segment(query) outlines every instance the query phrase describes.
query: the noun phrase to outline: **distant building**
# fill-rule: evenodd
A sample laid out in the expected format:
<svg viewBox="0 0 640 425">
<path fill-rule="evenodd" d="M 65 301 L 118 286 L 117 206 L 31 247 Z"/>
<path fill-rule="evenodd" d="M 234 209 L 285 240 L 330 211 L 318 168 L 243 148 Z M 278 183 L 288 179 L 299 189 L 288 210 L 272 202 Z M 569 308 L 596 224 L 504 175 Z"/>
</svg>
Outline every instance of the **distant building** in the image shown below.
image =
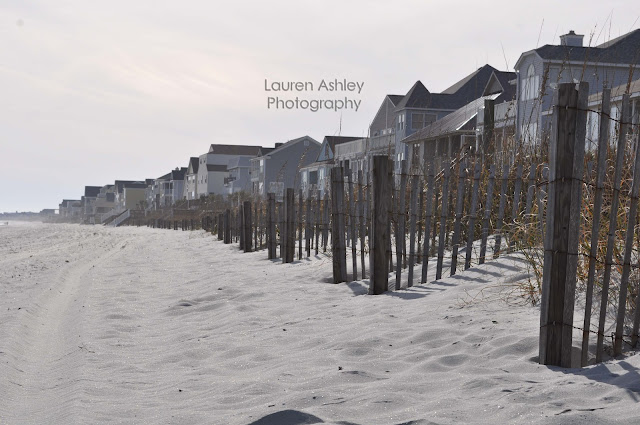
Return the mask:
<svg viewBox="0 0 640 425">
<path fill-rule="evenodd" d="M 547 45 L 522 53 L 515 65 L 518 86 L 516 129 L 518 139 L 525 143 L 537 143 L 548 133 L 551 120 L 553 94 L 559 83 L 582 82 L 589 82 L 589 94 L 601 93 L 604 86 L 615 87 L 640 78 L 640 28 L 633 31 L 596 46 L 584 46 L 584 36 L 577 34 L 573 31 L 560 36 L 560 45 Z"/>
<path fill-rule="evenodd" d="M 301 188 L 306 196 L 314 196 L 317 189 L 318 195 L 322 198 L 328 187 L 330 172 L 335 163 L 334 159 L 335 157 L 334 153 L 338 145 L 341 145 L 358 139 L 357 137 L 339 136 L 325 136 L 317 156 L 314 161 L 308 165 L 301 167 L 300 174 Z"/>
<path fill-rule="evenodd" d="M 229 195 L 243 191 L 251 193 L 250 164 L 250 157 L 240 156 L 230 160 L 227 167 L 228 175 L 224 180 L 224 185 L 227 190 L 227 194 Z"/>
<path fill-rule="evenodd" d="M 183 194 L 183 198 L 188 200 L 192 200 L 197 199 L 197 186 L 199 163 L 199 157 L 191 157 L 185 175 Z"/>
<path fill-rule="evenodd" d="M 394 156 L 397 172 L 402 159 L 408 159 L 408 146 L 403 142 L 407 137 L 424 128 L 480 97 L 485 89 L 489 80 L 496 69 L 487 64 L 479 68 L 440 93 L 432 93 L 418 80 L 402 99 L 397 102 L 394 112 L 395 118 L 395 141 Z M 378 116 L 370 127 L 370 135 L 381 133 L 380 123 L 388 124 L 388 119 L 382 120 Z M 390 102 L 398 99 L 387 96 L 384 102 Z M 372 147 L 376 149 L 381 149 L 377 146 Z"/>
<path fill-rule="evenodd" d="M 252 193 L 259 196 L 264 196 L 271 191 L 281 197 L 285 188 L 300 188 L 299 173 L 300 169 L 315 161 L 320 150 L 320 143 L 307 135 L 275 146 L 272 150 L 264 149 L 263 154 L 251 159 L 251 171 Z"/>
<path fill-rule="evenodd" d="M 237 145 L 211 144 L 208 153 L 200 155 L 197 174 L 197 198 L 211 194 L 227 195 L 229 189 L 225 187 L 225 179 L 229 177 L 228 168 L 230 161 L 240 158 L 251 158 L 261 154 L 261 146 Z"/>
</svg>

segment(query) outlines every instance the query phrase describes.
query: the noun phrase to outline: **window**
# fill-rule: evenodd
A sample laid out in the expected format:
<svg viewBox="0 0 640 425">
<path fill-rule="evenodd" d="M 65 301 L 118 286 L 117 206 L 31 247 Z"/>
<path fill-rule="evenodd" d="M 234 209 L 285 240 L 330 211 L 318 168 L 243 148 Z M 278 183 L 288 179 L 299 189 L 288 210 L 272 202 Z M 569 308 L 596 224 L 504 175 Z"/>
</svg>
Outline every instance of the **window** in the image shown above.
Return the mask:
<svg viewBox="0 0 640 425">
<path fill-rule="evenodd" d="M 529 65 L 526 76 L 522 79 L 521 94 L 521 100 L 525 101 L 529 100 L 534 99 L 538 96 L 539 88 L 539 76 L 535 74 L 535 69 L 533 65 Z"/>
<path fill-rule="evenodd" d="M 411 128 L 414 130 L 418 130 L 424 127 L 424 115 L 420 113 L 412 113 L 412 117 Z"/>
<path fill-rule="evenodd" d="M 398 121 L 397 126 L 398 130 L 402 130 L 406 127 L 404 127 L 405 123 L 405 117 L 404 113 L 398 115 Z"/>
</svg>

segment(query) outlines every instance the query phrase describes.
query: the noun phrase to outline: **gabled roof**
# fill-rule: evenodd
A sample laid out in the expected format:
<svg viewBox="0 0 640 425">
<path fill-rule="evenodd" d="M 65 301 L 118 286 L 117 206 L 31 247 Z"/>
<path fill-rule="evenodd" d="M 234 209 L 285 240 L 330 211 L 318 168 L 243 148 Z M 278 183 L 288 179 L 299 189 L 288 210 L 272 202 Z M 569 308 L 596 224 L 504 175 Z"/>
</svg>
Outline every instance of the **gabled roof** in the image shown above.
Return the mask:
<svg viewBox="0 0 640 425">
<path fill-rule="evenodd" d="M 404 139 L 403 142 L 408 143 L 415 143 L 420 141 L 434 139 L 449 134 L 461 131 L 472 130 L 471 126 L 475 125 L 475 120 L 477 116 L 478 109 L 483 107 L 485 99 L 491 99 L 495 100 L 500 94 L 495 94 L 481 97 L 471 102 L 459 109 L 438 120 Z"/>
<path fill-rule="evenodd" d="M 261 146 L 238 145 L 218 144 L 211 144 L 209 150 L 208 154 L 233 155 L 240 155 L 255 156 L 259 154 Z"/>
<path fill-rule="evenodd" d="M 535 53 L 545 60 L 597 63 L 624 64 L 629 64 L 636 65 L 640 64 L 640 28 L 594 47 L 592 46 L 584 47 L 560 45 L 545 45 L 539 48 L 523 53 L 514 68 L 517 68 L 523 56 L 533 53 Z"/>
<path fill-rule="evenodd" d="M 334 151 L 335 153 L 335 146 L 340 144 L 359 139 L 361 137 L 341 136 L 325 136 L 323 142 L 324 144 L 325 140 L 329 145 L 333 153 Z"/>
<path fill-rule="evenodd" d="M 306 139 L 311 143 L 316 144 L 319 148 L 320 143 L 308 136 L 303 136 L 298 138 L 290 140 L 274 148 L 267 152 L 264 151 L 270 148 L 263 148 L 261 157 L 267 155 L 272 155 L 280 152 L 297 143 L 302 141 Z"/>
<path fill-rule="evenodd" d="M 128 183 L 123 186 L 123 189 L 137 189 L 146 188 L 147 186 L 148 185 L 144 182 L 135 182 L 133 183 Z"/>
<path fill-rule="evenodd" d="M 396 107 L 398 110 L 406 108 L 424 108 L 429 107 L 430 99 L 430 93 L 422 83 L 418 80 L 412 87 L 406 95 L 397 103 Z"/>
<path fill-rule="evenodd" d="M 95 197 L 99 194 L 102 187 L 96 186 L 85 186 L 84 196 L 87 197 Z"/>
<path fill-rule="evenodd" d="M 504 100 L 509 101 L 514 99 L 516 94 L 516 85 L 509 82 L 517 78 L 517 74 L 514 72 L 494 71 L 491 76 L 482 94 L 484 96 L 485 96 L 497 93 L 501 93 Z"/>
<path fill-rule="evenodd" d="M 199 166 L 199 158 L 197 157 L 191 157 L 189 161 L 189 163 L 187 171 L 188 174 L 197 174 Z"/>
<path fill-rule="evenodd" d="M 171 177 L 171 172 L 170 172 L 166 174 L 160 177 L 154 180 L 169 180 Z"/>
<path fill-rule="evenodd" d="M 131 183 L 134 183 L 135 181 L 116 180 L 114 181 L 116 189 L 117 194 L 118 193 L 122 193 L 125 184 Z"/>
<path fill-rule="evenodd" d="M 180 169 L 176 169 L 171 171 L 171 180 L 184 180 L 184 177 L 187 171 L 187 167 L 181 167 Z"/>
<path fill-rule="evenodd" d="M 399 103 L 404 97 L 404 95 L 387 95 L 387 96 L 394 106 L 397 106 Z"/>
<path fill-rule="evenodd" d="M 396 107 L 396 111 L 406 108 L 433 109 L 455 110 L 475 99 L 481 96 L 492 74 L 497 70 L 490 65 L 486 64 L 454 84 L 441 93 L 430 93 L 419 80 L 417 81 Z"/>
</svg>

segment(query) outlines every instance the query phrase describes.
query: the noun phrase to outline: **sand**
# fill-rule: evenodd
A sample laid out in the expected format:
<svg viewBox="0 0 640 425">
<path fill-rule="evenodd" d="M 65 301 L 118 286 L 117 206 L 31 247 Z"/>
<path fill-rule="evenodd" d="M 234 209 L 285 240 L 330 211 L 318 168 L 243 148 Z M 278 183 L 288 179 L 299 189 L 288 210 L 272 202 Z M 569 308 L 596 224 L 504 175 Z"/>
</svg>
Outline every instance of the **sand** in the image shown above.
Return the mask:
<svg viewBox="0 0 640 425">
<path fill-rule="evenodd" d="M 367 281 L 332 285 L 330 259 L 320 256 L 286 265 L 267 260 L 265 251 L 243 255 L 235 245 L 227 246 L 201 231 L 189 232 L 148 229 L 12 222 L 0 230 L 0 424 L 290 424 L 313 423 L 360 424 L 555 423 L 640 423 L 640 356 L 634 355 L 582 369 L 561 369 L 537 364 L 539 308 L 528 305 L 512 293 L 513 284 L 526 275 L 519 255 L 510 255 L 436 282 L 378 296 L 367 296 Z"/>
</svg>

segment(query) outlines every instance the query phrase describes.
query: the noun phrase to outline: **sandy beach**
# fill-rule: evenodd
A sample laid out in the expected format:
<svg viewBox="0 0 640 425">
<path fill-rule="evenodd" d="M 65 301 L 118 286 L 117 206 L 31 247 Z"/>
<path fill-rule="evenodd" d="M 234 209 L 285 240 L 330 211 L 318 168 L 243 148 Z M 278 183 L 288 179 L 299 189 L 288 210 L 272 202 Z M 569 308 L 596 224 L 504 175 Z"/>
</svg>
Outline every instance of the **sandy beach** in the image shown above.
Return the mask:
<svg viewBox="0 0 640 425">
<path fill-rule="evenodd" d="M 203 231 L 186 232 L 138 228 L 12 222 L 0 229 L 0 424 L 290 424 L 315 423 L 358 424 L 561 423 L 575 424 L 640 423 L 640 356 L 634 355 L 582 369 L 563 369 L 538 365 L 539 310 L 510 295 L 512 285 L 526 274 L 517 255 L 504 257 L 442 280 L 379 296 L 367 296 L 367 281 L 330 285 L 331 261 L 322 255 L 287 265 L 267 260 L 265 251 L 243 255 L 235 245 L 225 245 Z"/>
</svg>

